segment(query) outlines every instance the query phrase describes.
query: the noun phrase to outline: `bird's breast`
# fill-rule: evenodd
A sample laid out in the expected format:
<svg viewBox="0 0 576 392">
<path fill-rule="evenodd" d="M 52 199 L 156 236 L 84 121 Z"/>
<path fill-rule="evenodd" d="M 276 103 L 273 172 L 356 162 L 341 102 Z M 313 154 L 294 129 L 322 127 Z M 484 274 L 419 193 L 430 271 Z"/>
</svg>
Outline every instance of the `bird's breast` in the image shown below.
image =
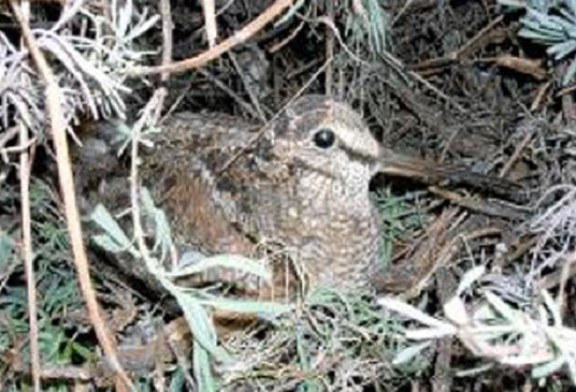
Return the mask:
<svg viewBox="0 0 576 392">
<path fill-rule="evenodd" d="M 278 204 L 262 215 L 262 231 L 268 238 L 272 238 L 284 244 L 289 248 L 294 259 L 307 272 L 313 286 L 329 286 L 350 289 L 366 288 L 378 265 L 379 255 L 380 232 L 378 215 L 367 195 L 364 201 L 328 198 L 295 198 L 287 192 L 284 197 L 278 198 Z"/>
</svg>

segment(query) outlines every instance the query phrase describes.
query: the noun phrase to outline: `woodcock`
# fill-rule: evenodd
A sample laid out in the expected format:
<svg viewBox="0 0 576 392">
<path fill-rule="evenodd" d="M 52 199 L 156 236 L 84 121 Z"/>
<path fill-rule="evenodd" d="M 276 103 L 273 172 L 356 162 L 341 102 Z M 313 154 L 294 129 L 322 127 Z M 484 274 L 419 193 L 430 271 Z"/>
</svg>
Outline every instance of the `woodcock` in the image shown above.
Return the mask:
<svg viewBox="0 0 576 392">
<path fill-rule="evenodd" d="M 379 172 L 412 177 L 430 183 L 449 180 L 502 193 L 515 192 L 514 186 L 506 182 L 457 168 L 443 166 L 404 156 L 382 146 L 373 136 L 360 116 L 347 105 L 324 96 L 305 96 L 293 102 L 263 129 L 239 119 L 219 114 L 212 115 L 185 113 L 176 114 L 162 124 L 162 132 L 153 136 L 155 145 L 152 151 L 143 154 L 140 175 L 170 219 L 178 242 L 194 246 L 207 254 L 232 253 L 253 255 L 256 243 L 278 243 L 302 269 L 308 278 L 309 287 L 329 286 L 341 289 L 361 290 L 370 288 L 372 279 L 379 274 L 380 223 L 381 219 L 369 194 L 370 180 Z M 275 282 L 284 281 L 285 270 L 276 269 Z"/>
</svg>

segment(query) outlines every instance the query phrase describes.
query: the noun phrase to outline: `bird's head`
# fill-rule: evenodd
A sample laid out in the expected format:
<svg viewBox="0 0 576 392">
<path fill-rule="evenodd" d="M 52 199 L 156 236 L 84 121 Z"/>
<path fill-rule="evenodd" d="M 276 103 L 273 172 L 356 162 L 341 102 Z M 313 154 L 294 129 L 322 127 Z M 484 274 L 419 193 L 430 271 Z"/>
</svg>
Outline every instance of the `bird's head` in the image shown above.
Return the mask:
<svg viewBox="0 0 576 392">
<path fill-rule="evenodd" d="M 367 188 L 370 180 L 375 173 L 382 150 L 381 146 L 371 133 L 361 117 L 348 105 L 325 96 L 309 95 L 298 99 L 285 109 L 274 124 L 274 150 L 277 157 L 292 165 L 305 175 L 310 175 L 327 180 L 332 180 L 347 189 L 352 191 Z"/>
</svg>

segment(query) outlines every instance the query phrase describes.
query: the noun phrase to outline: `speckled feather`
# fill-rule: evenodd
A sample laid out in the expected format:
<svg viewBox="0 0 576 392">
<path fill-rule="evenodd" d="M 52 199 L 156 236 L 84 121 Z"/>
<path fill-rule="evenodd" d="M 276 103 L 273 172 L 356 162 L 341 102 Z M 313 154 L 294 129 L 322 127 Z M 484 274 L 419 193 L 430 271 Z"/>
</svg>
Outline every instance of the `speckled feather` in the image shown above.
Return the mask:
<svg viewBox="0 0 576 392">
<path fill-rule="evenodd" d="M 372 279 L 377 277 L 380 237 L 379 216 L 369 196 L 369 182 L 377 172 L 411 177 L 434 184 L 445 181 L 486 189 L 504 195 L 518 195 L 518 187 L 508 182 L 468 171 L 459 167 L 440 165 L 405 156 L 383 147 L 376 141 L 359 115 L 347 105 L 323 96 L 307 96 L 297 99 L 264 127 L 222 114 L 179 113 L 172 116 L 162 125 L 162 131 L 153 136 L 154 148 L 142 151 L 140 171 L 141 179 L 170 218 L 177 243 L 188 245 L 207 254 L 234 253 L 252 256 L 258 243 L 280 244 L 297 264 L 305 269 L 311 287 L 326 286 L 356 290 L 370 288 Z M 127 194 L 124 174 L 116 174 L 121 181 L 107 180 L 109 192 L 100 193 L 100 201 L 109 206 L 125 206 Z M 286 268 L 275 268 L 273 287 L 286 286 Z M 223 271 L 210 279 L 235 282 L 244 278 L 231 271 Z M 94 156 L 79 153 L 79 167 L 90 167 Z M 330 137 L 317 142 L 316 137 L 321 133 Z M 103 161 L 112 150 L 108 148 L 98 162 Z M 115 171 L 115 167 L 108 167 L 107 172 Z"/>
<path fill-rule="evenodd" d="M 348 288 L 366 288 L 376 266 L 378 247 L 378 216 L 369 199 L 368 186 L 373 169 L 364 167 L 372 166 L 375 157 L 365 160 L 362 155 L 378 154 L 378 146 L 357 114 L 344 105 L 320 96 L 308 96 L 291 105 L 264 129 L 231 117 L 181 113 L 172 117 L 155 140 L 154 153 L 143 158 L 142 176 L 154 185 L 155 193 L 172 218 L 176 234 L 185 242 L 191 242 L 209 253 L 234 252 L 249 254 L 255 245 L 249 239 L 279 243 L 288 248 L 308 272 L 312 286 L 325 285 Z M 354 130 L 356 146 L 346 143 L 344 134 L 332 149 L 325 151 L 313 145 L 311 137 L 320 128 Z"/>
</svg>

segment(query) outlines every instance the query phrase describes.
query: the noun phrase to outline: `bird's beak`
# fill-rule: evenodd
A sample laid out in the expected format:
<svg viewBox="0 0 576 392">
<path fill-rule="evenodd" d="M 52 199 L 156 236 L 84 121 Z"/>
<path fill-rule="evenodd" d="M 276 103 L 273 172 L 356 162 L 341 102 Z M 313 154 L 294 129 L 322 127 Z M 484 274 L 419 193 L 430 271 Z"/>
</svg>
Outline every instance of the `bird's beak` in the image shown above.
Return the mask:
<svg viewBox="0 0 576 392">
<path fill-rule="evenodd" d="M 434 168 L 431 163 L 418 158 L 414 158 L 395 152 L 388 148 L 384 147 L 380 147 L 377 160 L 376 160 L 374 168 L 374 174 L 380 174 L 418 179 L 426 183 L 430 180 L 431 173 L 434 173 Z"/>
<path fill-rule="evenodd" d="M 476 189 L 481 189 L 519 203 L 525 203 L 524 193 L 521 186 L 515 183 L 496 177 L 489 176 L 473 172 L 463 167 L 437 163 L 417 158 L 413 158 L 393 151 L 384 147 L 380 147 L 379 156 L 375 166 L 375 174 L 381 173 L 381 174 L 399 177 L 409 178 L 428 185 L 462 185 Z"/>
</svg>

